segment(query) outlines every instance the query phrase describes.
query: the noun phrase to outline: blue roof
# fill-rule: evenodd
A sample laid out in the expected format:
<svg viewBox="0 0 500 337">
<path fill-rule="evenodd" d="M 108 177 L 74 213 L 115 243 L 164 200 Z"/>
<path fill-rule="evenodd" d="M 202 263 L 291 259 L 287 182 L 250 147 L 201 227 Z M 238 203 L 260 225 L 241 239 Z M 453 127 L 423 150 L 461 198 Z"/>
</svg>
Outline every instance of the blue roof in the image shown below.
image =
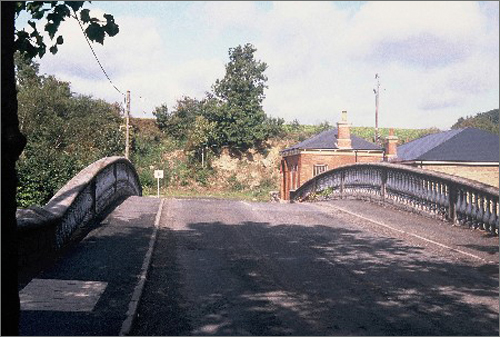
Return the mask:
<svg viewBox="0 0 500 337">
<path fill-rule="evenodd" d="M 283 150 L 284 151 L 296 149 L 338 149 L 337 142 L 338 133 L 338 129 L 334 128 L 329 130 L 324 131 L 295 145 Z M 351 135 L 351 141 L 352 149 L 357 150 L 381 150 L 383 149 L 376 145 L 361 138 Z"/>
<path fill-rule="evenodd" d="M 450 161 L 473 162 L 499 162 L 500 147 L 499 146 L 500 140 L 499 136 L 476 128 L 466 128 L 464 129 L 456 129 L 429 135 L 399 146 L 397 150 L 397 156 L 398 160 L 407 161 L 419 160 L 426 161 Z"/>
</svg>

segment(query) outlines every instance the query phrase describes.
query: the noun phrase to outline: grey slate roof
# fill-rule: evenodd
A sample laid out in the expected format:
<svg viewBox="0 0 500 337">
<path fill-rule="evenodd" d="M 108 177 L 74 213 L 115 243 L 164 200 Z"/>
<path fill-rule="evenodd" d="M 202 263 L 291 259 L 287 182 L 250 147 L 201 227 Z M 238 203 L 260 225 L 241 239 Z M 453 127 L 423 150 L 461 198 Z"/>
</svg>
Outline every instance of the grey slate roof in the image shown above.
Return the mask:
<svg viewBox="0 0 500 337">
<path fill-rule="evenodd" d="M 500 149 L 499 145 L 500 141 L 499 135 L 493 134 L 479 129 L 471 128 L 456 129 L 429 135 L 402 145 L 397 148 L 397 160 L 408 161 L 449 161 L 472 162 L 499 162 Z"/>
<path fill-rule="evenodd" d="M 288 148 L 282 151 L 298 149 L 338 149 L 337 144 L 338 129 L 334 128 L 329 130 L 324 131 L 295 145 Z M 376 145 L 361 138 L 351 135 L 351 142 L 353 150 L 381 150 L 383 149 Z"/>
</svg>

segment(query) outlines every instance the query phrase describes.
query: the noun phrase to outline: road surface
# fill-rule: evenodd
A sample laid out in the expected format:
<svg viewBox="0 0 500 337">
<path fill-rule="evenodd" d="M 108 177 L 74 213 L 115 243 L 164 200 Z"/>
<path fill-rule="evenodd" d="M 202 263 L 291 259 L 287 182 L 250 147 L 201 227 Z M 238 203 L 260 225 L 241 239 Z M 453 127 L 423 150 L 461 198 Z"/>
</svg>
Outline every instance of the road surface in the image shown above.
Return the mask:
<svg viewBox="0 0 500 337">
<path fill-rule="evenodd" d="M 136 335 L 498 335 L 499 312 L 498 297 L 498 237 L 489 237 L 481 232 L 452 227 L 446 223 L 358 201 L 341 201 L 326 203 L 302 204 L 254 203 L 239 201 L 199 199 L 170 199 L 164 201 L 159 230 L 150 268 L 132 333 Z"/>
</svg>

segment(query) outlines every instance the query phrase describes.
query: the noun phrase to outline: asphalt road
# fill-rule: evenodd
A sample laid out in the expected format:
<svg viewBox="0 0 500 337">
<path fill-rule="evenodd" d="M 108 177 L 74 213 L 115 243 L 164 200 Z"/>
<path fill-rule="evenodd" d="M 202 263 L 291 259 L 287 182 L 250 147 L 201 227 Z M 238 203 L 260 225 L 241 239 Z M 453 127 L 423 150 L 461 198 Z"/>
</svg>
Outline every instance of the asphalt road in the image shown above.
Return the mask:
<svg viewBox="0 0 500 337">
<path fill-rule="evenodd" d="M 251 203 L 239 201 L 169 199 L 164 202 L 160 228 L 147 280 L 132 333 L 136 335 L 498 335 L 499 318 L 498 291 L 498 238 L 489 237 L 480 232 L 452 227 L 444 223 L 358 201 L 342 201 L 330 203 L 303 204 Z"/>
</svg>

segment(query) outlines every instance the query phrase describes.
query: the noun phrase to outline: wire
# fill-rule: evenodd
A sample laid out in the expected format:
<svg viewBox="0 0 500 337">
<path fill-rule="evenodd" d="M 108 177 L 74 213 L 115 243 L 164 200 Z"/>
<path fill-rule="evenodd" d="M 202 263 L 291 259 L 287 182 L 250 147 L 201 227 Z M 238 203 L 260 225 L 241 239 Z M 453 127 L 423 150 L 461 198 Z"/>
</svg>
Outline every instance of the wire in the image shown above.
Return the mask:
<svg viewBox="0 0 500 337">
<path fill-rule="evenodd" d="M 125 97 L 125 94 L 116 87 L 108 75 L 97 56 L 85 32 L 81 22 L 80 21 L 76 13 L 77 12 L 73 10 L 74 14 L 74 18 L 76 19 L 89 46 L 95 59 L 106 77 L 115 90 Z"/>
</svg>

